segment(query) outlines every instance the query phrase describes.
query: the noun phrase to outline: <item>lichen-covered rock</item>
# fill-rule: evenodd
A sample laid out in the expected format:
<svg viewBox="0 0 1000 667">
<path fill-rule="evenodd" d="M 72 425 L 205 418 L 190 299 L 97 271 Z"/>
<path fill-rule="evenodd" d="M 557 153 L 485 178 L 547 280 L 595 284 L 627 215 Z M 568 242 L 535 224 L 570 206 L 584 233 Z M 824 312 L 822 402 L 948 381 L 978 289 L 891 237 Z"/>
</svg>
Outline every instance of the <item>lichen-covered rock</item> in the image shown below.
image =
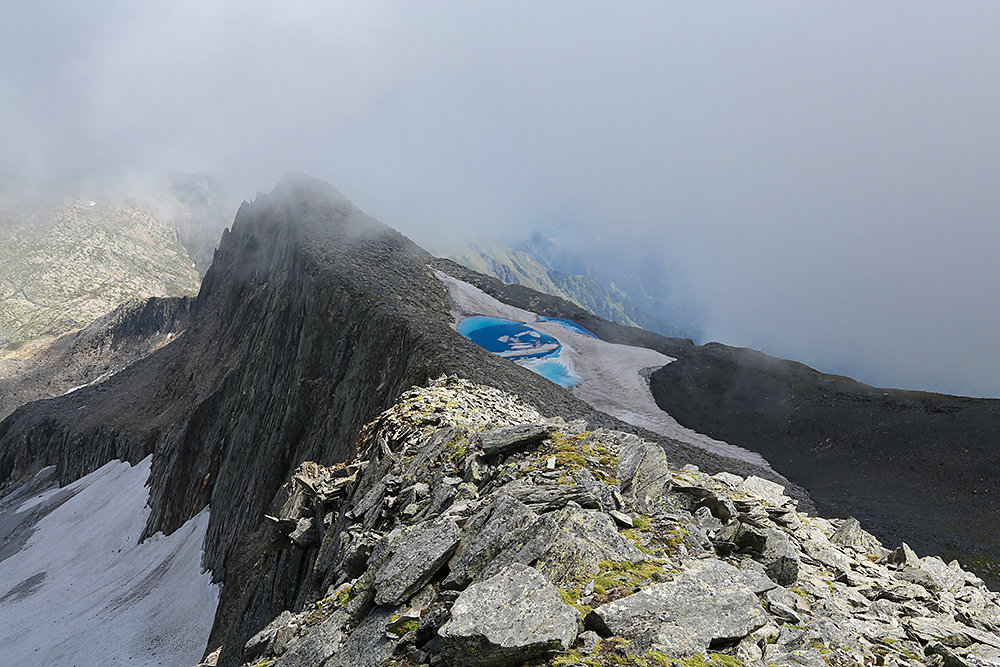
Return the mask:
<svg viewBox="0 0 1000 667">
<path fill-rule="evenodd" d="M 785 490 L 783 486 L 769 480 L 754 476 L 750 476 L 737 486 L 737 490 L 771 505 L 778 506 L 783 505 L 791 500 L 784 493 Z"/>
<path fill-rule="evenodd" d="M 882 555 L 885 551 L 880 542 L 872 535 L 862 529 L 859 522 L 854 517 L 849 517 L 842 522 L 840 526 L 829 538 L 830 542 L 855 549 L 861 552 Z"/>
<path fill-rule="evenodd" d="M 551 538 L 549 548 L 538 559 L 534 566 L 550 580 L 557 583 L 596 574 L 599 570 L 601 561 L 617 562 L 645 560 L 645 554 L 621 535 L 613 519 L 603 512 L 571 507 L 567 507 L 550 515 L 558 528 Z"/>
<path fill-rule="evenodd" d="M 739 640 L 767 623 L 767 618 L 755 594 L 746 584 L 745 575 L 738 569 L 720 561 L 709 559 L 692 563 L 672 581 L 651 586 L 639 592 L 596 608 L 587 616 L 587 626 L 605 636 L 637 637 L 649 631 L 678 650 L 683 650 L 687 655 L 706 650 L 713 641 L 728 641 Z"/>
<path fill-rule="evenodd" d="M 377 572 L 374 581 L 376 605 L 400 605 L 427 582 L 430 578 L 447 560 L 458 545 L 461 536 L 454 520 L 443 518 L 419 524 L 404 531 L 388 546 L 392 553 Z"/>
<path fill-rule="evenodd" d="M 471 586 L 458 597 L 452 609 L 452 619 L 439 630 L 442 649 L 454 664 L 472 667 L 489 667 L 521 663 L 554 651 L 568 649 L 576 639 L 578 615 L 574 609 L 562 601 L 556 588 L 534 568 L 513 563 L 491 578 Z"/>
</svg>

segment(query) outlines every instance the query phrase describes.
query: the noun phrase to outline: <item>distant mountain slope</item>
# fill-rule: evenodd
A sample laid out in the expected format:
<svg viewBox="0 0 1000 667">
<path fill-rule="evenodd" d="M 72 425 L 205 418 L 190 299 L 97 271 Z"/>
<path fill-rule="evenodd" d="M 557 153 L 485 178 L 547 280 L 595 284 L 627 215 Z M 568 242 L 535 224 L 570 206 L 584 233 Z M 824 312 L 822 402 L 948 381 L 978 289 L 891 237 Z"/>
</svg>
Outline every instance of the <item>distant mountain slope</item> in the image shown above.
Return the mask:
<svg viewBox="0 0 1000 667">
<path fill-rule="evenodd" d="M 208 177 L 163 172 L 139 182 L 65 187 L 55 193 L 26 195 L 0 191 L 0 354 L 33 339 L 54 337 L 82 327 L 131 299 L 154 297 L 194 296 L 228 218 L 221 187 Z"/>
<path fill-rule="evenodd" d="M 495 241 L 467 241 L 457 243 L 443 255 L 480 273 L 492 276 L 510 284 L 520 285 L 569 300 L 599 317 L 625 325 L 637 327 L 674 337 L 692 337 L 695 333 L 686 328 L 680 327 L 640 307 L 624 292 L 612 285 L 608 285 L 590 276 L 570 273 L 556 269 L 532 253 L 513 249 Z"/>
<path fill-rule="evenodd" d="M 437 265 L 504 302 L 548 316 L 572 319 L 607 341 L 650 348 L 677 359 L 652 373 L 650 387 L 658 405 L 686 428 L 763 455 L 777 472 L 808 491 L 821 515 L 854 515 L 888 545 L 904 539 L 915 548 L 944 554 L 975 570 L 994 587 L 1000 585 L 1000 540 L 996 539 L 1000 511 L 1000 401 L 870 387 L 849 378 L 821 373 L 800 363 L 775 358 L 756 351 L 713 343 L 697 346 L 686 340 L 670 338 L 604 321 L 563 300 L 458 268 L 445 259 Z"/>
<path fill-rule="evenodd" d="M 92 201 L 74 198 L 57 200 L 4 200 L 0 206 L 0 346 L 6 347 L 38 337 L 58 335 L 88 323 L 126 301 L 139 297 L 195 295 L 198 287 L 198 274 L 185 248 L 179 243 L 173 227 L 161 218 L 147 205 L 133 201 Z"/>
</svg>

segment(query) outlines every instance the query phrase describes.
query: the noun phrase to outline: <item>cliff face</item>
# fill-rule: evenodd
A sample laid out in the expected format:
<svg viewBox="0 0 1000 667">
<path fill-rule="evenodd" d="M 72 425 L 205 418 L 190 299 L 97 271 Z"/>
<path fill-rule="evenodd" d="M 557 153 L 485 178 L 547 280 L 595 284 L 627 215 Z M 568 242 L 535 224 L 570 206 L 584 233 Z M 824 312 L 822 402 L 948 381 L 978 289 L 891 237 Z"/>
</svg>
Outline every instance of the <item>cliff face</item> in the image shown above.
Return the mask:
<svg viewBox="0 0 1000 667">
<path fill-rule="evenodd" d="M 69 482 L 116 458 L 135 463 L 152 453 L 148 536 L 159 530 L 170 533 L 210 503 L 211 515 L 205 546 L 205 564 L 225 585 L 212 640 L 237 647 L 281 610 L 303 602 L 310 585 L 308 555 L 270 551 L 268 534 L 260 532 L 263 515 L 279 487 L 300 462 L 311 459 L 328 465 L 352 457 L 360 427 L 389 406 L 406 389 L 443 373 L 455 373 L 511 391 L 540 409 L 569 418 L 584 417 L 595 423 L 630 428 L 594 411 L 550 382 L 481 350 L 451 329 L 445 288 L 428 267 L 430 257 L 410 241 L 359 211 L 327 185 L 303 178 L 289 178 L 273 192 L 241 207 L 230 233 L 225 234 L 192 308 L 189 322 L 181 337 L 104 381 L 51 400 L 25 404 L 0 424 L 0 488 L 9 488 L 44 466 L 55 465 L 60 482 Z M 726 464 L 706 454 L 697 460 L 719 469 Z"/>
</svg>

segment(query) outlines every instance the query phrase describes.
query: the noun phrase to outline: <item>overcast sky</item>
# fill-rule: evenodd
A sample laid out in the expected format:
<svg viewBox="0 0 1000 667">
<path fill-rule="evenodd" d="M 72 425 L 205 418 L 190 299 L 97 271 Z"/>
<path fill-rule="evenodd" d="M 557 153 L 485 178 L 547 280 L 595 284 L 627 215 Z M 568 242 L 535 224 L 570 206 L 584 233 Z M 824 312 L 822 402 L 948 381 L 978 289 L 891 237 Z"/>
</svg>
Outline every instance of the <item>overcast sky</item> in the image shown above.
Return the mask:
<svg viewBox="0 0 1000 667">
<path fill-rule="evenodd" d="M 303 171 L 328 180 L 369 212 L 421 240 L 452 230 L 524 230 L 551 222 L 660 255 L 665 266 L 704 311 L 709 338 L 750 346 L 832 370 L 850 370 L 871 383 L 1000 397 L 1000 263 L 1000 39 L 1000 4 L 993 2 L 497 2 L 328 2 L 40 0 L 6 8 L 0 28 L 0 174 L 50 178 L 132 161 L 224 176 L 244 199 L 270 189 L 284 171 Z"/>
</svg>

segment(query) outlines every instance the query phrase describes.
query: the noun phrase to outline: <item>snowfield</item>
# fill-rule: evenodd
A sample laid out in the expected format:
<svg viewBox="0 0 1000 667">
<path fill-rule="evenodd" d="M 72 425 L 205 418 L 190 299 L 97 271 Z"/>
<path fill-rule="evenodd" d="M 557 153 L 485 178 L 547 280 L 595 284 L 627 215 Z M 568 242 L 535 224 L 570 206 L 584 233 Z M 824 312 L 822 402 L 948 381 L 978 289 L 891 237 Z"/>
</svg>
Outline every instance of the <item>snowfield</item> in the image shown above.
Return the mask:
<svg viewBox="0 0 1000 667">
<path fill-rule="evenodd" d="M 169 536 L 159 533 L 139 544 L 148 514 L 146 485 L 151 456 L 134 466 L 116 460 L 63 488 L 55 488 L 50 467 L 0 502 L 0 644 L 5 665 L 193 665 L 201 661 L 217 606 L 219 591 L 201 567 L 202 548 L 209 517 L 207 508 Z"/>
<path fill-rule="evenodd" d="M 556 321 L 546 321 L 536 314 L 501 302 L 470 284 L 439 271 L 434 273 L 448 287 L 455 327 L 465 317 L 481 315 L 522 322 L 558 340 L 563 346 L 560 357 L 570 374 L 578 376 L 583 380 L 567 390 L 595 408 L 631 424 L 696 447 L 724 456 L 744 461 L 770 469 L 770 465 L 760 454 L 715 439 L 682 426 L 672 417 L 657 406 L 649 388 L 648 372 L 674 361 L 671 357 L 646 348 L 610 343 L 569 329 Z"/>
</svg>

